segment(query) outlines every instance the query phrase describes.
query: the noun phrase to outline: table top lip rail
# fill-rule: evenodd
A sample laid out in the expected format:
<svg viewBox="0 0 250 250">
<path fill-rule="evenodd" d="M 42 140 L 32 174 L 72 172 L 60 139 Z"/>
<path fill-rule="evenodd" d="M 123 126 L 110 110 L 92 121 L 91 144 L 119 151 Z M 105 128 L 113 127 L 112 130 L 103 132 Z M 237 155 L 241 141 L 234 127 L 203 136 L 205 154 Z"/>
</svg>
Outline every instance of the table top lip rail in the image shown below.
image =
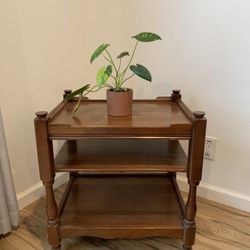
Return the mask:
<svg viewBox="0 0 250 250">
<path fill-rule="evenodd" d="M 80 110 L 74 115 L 71 114 L 72 109 L 77 98 L 71 101 L 62 101 L 50 112 L 45 116 L 48 129 L 49 139 L 73 137 L 79 138 L 86 136 L 94 137 L 98 136 L 103 137 L 115 136 L 120 137 L 146 137 L 185 138 L 189 139 L 192 135 L 192 131 L 194 115 L 180 99 L 173 101 L 172 97 L 165 96 L 152 99 L 137 99 L 133 100 L 133 115 L 126 117 L 113 117 L 107 115 L 105 99 L 85 99 L 81 100 Z"/>
</svg>

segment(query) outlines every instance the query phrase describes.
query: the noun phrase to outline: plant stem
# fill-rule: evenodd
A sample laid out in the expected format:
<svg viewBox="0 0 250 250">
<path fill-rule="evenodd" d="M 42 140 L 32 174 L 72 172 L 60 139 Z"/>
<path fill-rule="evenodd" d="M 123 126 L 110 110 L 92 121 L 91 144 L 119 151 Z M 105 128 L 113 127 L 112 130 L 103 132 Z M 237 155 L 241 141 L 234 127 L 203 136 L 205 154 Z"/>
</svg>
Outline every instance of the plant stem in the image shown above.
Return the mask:
<svg viewBox="0 0 250 250">
<path fill-rule="evenodd" d="M 115 81 L 116 84 L 117 80 L 115 76 L 111 75 L 110 75 Z"/>
<path fill-rule="evenodd" d="M 96 85 L 88 91 L 83 95 L 81 96 L 83 97 L 90 93 L 93 93 L 99 91 L 101 89 L 107 87 L 105 88 L 109 87 L 107 88 L 113 88 L 110 84 L 106 84 L 101 87 L 100 88 Z M 98 87 L 98 89 L 94 90 L 92 90 L 96 87 Z"/>
<path fill-rule="evenodd" d="M 83 97 L 87 95 L 88 93 L 92 92 L 93 89 L 99 86 L 95 85 L 93 87 L 86 92 L 83 96 Z M 99 89 L 98 88 L 98 90 L 99 90 Z"/>
<path fill-rule="evenodd" d="M 83 94 L 81 94 L 78 99 L 78 101 L 72 112 L 73 115 L 78 109 L 82 99 Z"/>
<path fill-rule="evenodd" d="M 138 43 L 138 42 L 137 40 L 132 54 L 132 55 L 128 64 L 124 71 L 122 73 L 122 80 L 121 81 L 123 85 L 124 80 L 123 82 L 124 75 L 125 77 L 126 72 L 130 65 L 134 56 Z"/>
<path fill-rule="evenodd" d="M 106 48 L 105 50 L 107 53 L 109 57 L 111 65 L 112 64 L 113 65 L 116 72 L 116 75 L 118 75 L 118 71 L 116 67 L 110 54 Z"/>
<path fill-rule="evenodd" d="M 121 88 L 123 84 L 128 80 L 134 76 L 136 74 L 133 74 L 127 78 L 125 80 L 124 79 L 120 85 Z"/>
<path fill-rule="evenodd" d="M 112 89 L 116 86 L 115 85 L 114 83 L 110 83 L 114 85 L 113 86 L 109 84 L 104 84 L 111 89 Z"/>
<path fill-rule="evenodd" d="M 82 97 L 86 96 L 88 93 L 92 92 L 93 89 L 97 87 L 97 85 L 94 86 L 83 95 L 83 91 L 79 96 L 78 101 L 72 112 L 73 115 L 78 109 L 82 99 Z"/>
<path fill-rule="evenodd" d="M 119 60 L 118 73 L 119 73 L 121 66 L 121 57 Z"/>
<path fill-rule="evenodd" d="M 103 55 L 103 56 L 107 61 L 113 65 L 112 61 L 109 61 L 111 60 L 107 58 L 107 57 Z"/>
<path fill-rule="evenodd" d="M 73 115 L 78 109 L 80 105 L 82 98 L 86 96 L 87 94 L 96 92 L 103 88 L 108 87 L 106 88 L 111 88 L 111 89 L 114 87 L 109 84 L 105 84 L 105 85 L 99 88 L 98 86 L 99 85 L 96 85 L 94 86 L 83 95 L 83 93 L 79 95 L 79 97 L 77 103 L 72 112 Z M 94 90 L 97 86 L 98 88 L 99 89 Z"/>
</svg>

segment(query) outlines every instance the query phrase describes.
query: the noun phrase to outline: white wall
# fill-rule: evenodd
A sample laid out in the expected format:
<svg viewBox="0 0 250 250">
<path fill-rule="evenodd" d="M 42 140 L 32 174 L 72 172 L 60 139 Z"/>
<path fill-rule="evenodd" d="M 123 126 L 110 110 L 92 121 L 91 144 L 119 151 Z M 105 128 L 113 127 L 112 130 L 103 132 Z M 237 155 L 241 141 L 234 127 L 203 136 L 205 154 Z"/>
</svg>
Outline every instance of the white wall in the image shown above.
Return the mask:
<svg viewBox="0 0 250 250">
<path fill-rule="evenodd" d="M 89 57 L 94 49 L 102 43 L 107 42 L 112 44 L 112 51 L 116 55 L 123 49 L 132 49 L 134 41 L 129 37 L 141 31 L 152 31 L 160 34 L 164 40 L 150 44 L 140 44 L 135 61 L 143 64 L 150 68 L 154 79 L 152 85 L 135 78 L 129 86 L 134 88 L 136 98 L 152 98 L 159 95 L 169 95 L 172 88 L 180 88 L 185 102 L 194 110 L 203 110 L 207 112 L 208 124 L 207 135 L 219 137 L 215 162 L 205 161 L 204 168 L 203 182 L 217 188 L 234 192 L 243 197 L 249 206 L 250 198 L 250 152 L 250 74 L 248 74 L 250 62 L 250 2 L 246 0 L 139 0 L 135 1 L 129 0 L 45 0 L 41 1 L 27 0 L 0 0 L 0 103 L 3 115 L 16 190 L 19 193 L 37 184 L 39 180 L 33 126 L 34 113 L 39 110 L 50 110 L 61 100 L 63 89 L 80 87 L 84 82 L 94 82 L 96 70 L 101 66 L 103 61 L 99 60 L 93 65 L 89 65 Z M 93 97 L 105 97 L 104 91 L 93 95 Z"/>
</svg>

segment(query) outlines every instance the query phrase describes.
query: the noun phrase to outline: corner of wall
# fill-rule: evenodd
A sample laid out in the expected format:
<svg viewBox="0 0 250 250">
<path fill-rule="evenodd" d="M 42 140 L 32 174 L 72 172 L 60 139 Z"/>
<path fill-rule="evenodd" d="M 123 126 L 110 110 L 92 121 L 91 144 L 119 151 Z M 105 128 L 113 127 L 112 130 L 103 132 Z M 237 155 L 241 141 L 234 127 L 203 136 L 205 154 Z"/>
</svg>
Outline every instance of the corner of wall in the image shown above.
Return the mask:
<svg viewBox="0 0 250 250">
<path fill-rule="evenodd" d="M 44 195 L 44 188 L 42 184 L 42 182 L 38 182 L 38 183 L 21 192 L 17 194 L 17 198 L 19 209 L 21 209 L 33 202 L 37 200 Z M 53 186 L 54 189 L 60 186 L 66 182 L 68 178 L 68 175 L 65 173 L 61 173 L 56 176 L 54 185 Z"/>
</svg>

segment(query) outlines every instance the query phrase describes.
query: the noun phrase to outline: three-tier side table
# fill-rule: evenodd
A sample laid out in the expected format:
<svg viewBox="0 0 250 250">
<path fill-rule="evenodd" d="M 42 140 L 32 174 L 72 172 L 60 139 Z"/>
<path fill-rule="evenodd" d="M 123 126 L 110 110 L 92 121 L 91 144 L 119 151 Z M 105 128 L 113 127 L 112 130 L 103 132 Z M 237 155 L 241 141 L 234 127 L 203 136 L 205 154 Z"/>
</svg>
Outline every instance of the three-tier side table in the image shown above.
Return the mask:
<svg viewBox="0 0 250 250">
<path fill-rule="evenodd" d="M 43 111 L 36 113 L 35 128 L 40 175 L 46 190 L 46 204 L 48 240 L 53 249 L 60 248 L 61 239 L 80 235 L 97 237 L 109 239 L 116 238 L 133 238 L 157 236 L 170 236 L 183 240 L 183 249 L 192 249 L 195 240 L 196 190 L 201 180 L 206 123 L 204 112 L 191 112 L 181 99 L 180 90 L 173 90 L 171 97 L 160 97 L 153 100 L 133 100 L 133 116 L 123 117 L 113 117 L 107 115 L 107 105 L 105 100 L 82 100 L 77 114 L 71 115 L 76 99 L 67 102 L 63 101 L 49 113 Z M 53 185 L 56 172 L 68 172 L 70 177 L 61 202 L 57 206 L 54 195 Z M 188 198 L 185 204 L 183 200 L 176 181 L 176 172 L 186 172 L 189 188 Z M 55 158 L 53 155 L 53 140 L 65 140 L 64 144 Z M 188 156 L 186 156 L 180 144 L 180 140 L 188 140 Z M 71 92 L 66 90 L 64 96 Z"/>
</svg>

